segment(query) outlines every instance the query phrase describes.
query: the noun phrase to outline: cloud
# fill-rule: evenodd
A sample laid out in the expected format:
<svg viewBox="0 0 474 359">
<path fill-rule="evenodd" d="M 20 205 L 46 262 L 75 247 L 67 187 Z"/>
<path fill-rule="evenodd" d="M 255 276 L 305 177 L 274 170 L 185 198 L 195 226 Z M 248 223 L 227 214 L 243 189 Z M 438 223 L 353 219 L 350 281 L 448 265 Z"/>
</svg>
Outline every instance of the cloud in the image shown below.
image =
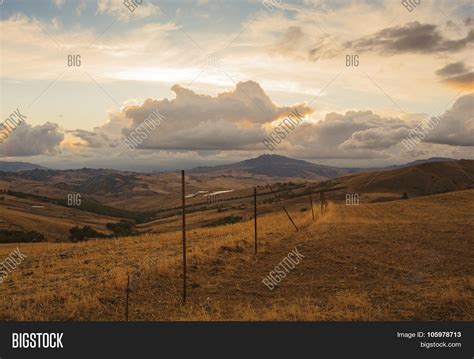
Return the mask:
<svg viewBox="0 0 474 359">
<path fill-rule="evenodd" d="M 86 7 L 86 0 L 80 0 L 80 1 L 76 9 L 76 13 L 79 17 L 85 9 Z"/>
<path fill-rule="evenodd" d="M 456 63 L 451 63 L 436 71 L 436 74 L 440 76 L 448 76 L 460 74 L 469 71 L 465 64 L 462 62 L 454 62 Z"/>
<path fill-rule="evenodd" d="M 278 44 L 278 47 L 283 50 L 286 48 L 290 48 L 292 49 L 296 46 L 301 43 L 301 42 L 305 36 L 300 26 L 290 26 L 282 35 L 281 39 Z"/>
<path fill-rule="evenodd" d="M 332 115 L 326 118 L 324 125 L 326 128 L 332 122 L 331 117 L 335 116 L 344 122 L 346 128 L 352 131 L 349 138 L 338 146 L 338 150 L 377 150 L 375 151 L 387 150 L 394 146 L 399 145 L 413 129 L 420 125 L 419 129 L 423 131 L 423 141 L 427 143 L 456 146 L 474 146 L 474 95 L 470 94 L 462 97 L 457 100 L 451 108 L 438 118 L 433 120 L 430 125 L 423 125 L 427 121 L 421 121 L 415 116 L 405 121 L 398 119 L 385 119 L 372 115 L 369 111 L 363 120 L 360 113 L 349 112 L 342 118 L 338 115 Z M 332 124 L 331 128 L 336 128 L 340 131 L 342 125 L 336 126 Z M 331 138 L 330 134 L 324 136 Z M 362 128 L 354 131 L 358 127 Z"/>
<path fill-rule="evenodd" d="M 66 131 L 67 133 L 75 137 L 76 141 L 72 140 L 72 145 L 78 147 L 88 147 L 96 149 L 101 148 L 114 148 L 120 145 L 122 137 L 122 133 L 123 129 L 132 126 L 132 120 L 126 117 L 125 112 L 119 112 L 115 113 L 110 113 L 107 121 L 104 125 L 95 127 L 91 131 L 80 129 Z"/>
<path fill-rule="evenodd" d="M 469 90 L 474 90 L 474 72 L 470 71 L 463 62 L 458 62 L 454 63 L 451 63 L 436 71 L 436 74 L 445 78 L 441 81 L 452 87 L 457 88 Z"/>
<path fill-rule="evenodd" d="M 469 90 L 474 90 L 474 72 L 469 72 L 467 73 L 450 77 L 443 80 L 446 83 L 452 87 L 454 87 Z"/>
<path fill-rule="evenodd" d="M 439 117 L 439 122 L 431 132 L 429 132 L 424 141 L 431 143 L 458 146 L 474 146 L 474 94 L 470 94 L 461 97 L 455 102 L 451 109 L 447 110 L 443 115 Z"/>
<path fill-rule="evenodd" d="M 132 1 L 128 1 L 130 9 L 125 5 L 123 0 L 98 0 L 97 5 L 97 13 L 101 14 L 105 13 L 116 17 L 119 21 L 126 22 L 133 18 L 136 19 L 141 19 L 157 14 L 159 11 L 159 7 L 149 2 L 142 2 L 142 4 L 138 4 L 135 6 Z"/>
<path fill-rule="evenodd" d="M 172 91 L 176 93 L 176 98 L 172 100 L 165 99 L 161 100 L 147 99 L 141 106 L 129 106 L 123 109 L 120 116 L 131 120 L 131 124 L 122 129 L 123 136 L 127 137 L 152 113 L 157 110 L 165 119 L 158 128 L 152 131 L 139 147 L 143 149 L 208 150 L 250 149 L 263 148 L 262 141 L 265 137 L 264 126 L 270 126 L 271 122 L 287 116 L 295 109 L 303 115 L 313 113 L 312 109 L 300 103 L 292 107 L 275 105 L 258 83 L 251 81 L 237 83 L 234 90 L 217 94 L 216 96 L 201 95 L 179 85 L 172 86 Z"/>
<path fill-rule="evenodd" d="M 93 148 L 98 148 L 106 146 L 113 147 L 115 146 L 114 142 L 104 133 L 99 133 L 92 131 L 78 129 L 74 131 L 70 131 L 74 136 L 84 141 L 87 146 Z"/>
<path fill-rule="evenodd" d="M 367 130 L 354 132 L 351 137 L 339 146 L 339 148 L 344 150 L 361 149 L 383 150 L 400 143 L 408 134 L 410 130 L 408 126 L 400 124 L 399 126 L 393 127 L 379 127 L 371 128 Z"/>
<path fill-rule="evenodd" d="M 64 134 L 59 131 L 59 126 L 56 124 L 48 122 L 42 125 L 34 126 L 24 122 L 18 126 L 0 146 L 0 156 L 34 156 L 44 154 L 53 154 L 58 152 L 60 143 L 64 140 Z"/>
<path fill-rule="evenodd" d="M 62 6 L 65 2 L 65 0 L 53 0 L 53 3 L 56 7 L 61 8 Z"/>
<path fill-rule="evenodd" d="M 323 120 L 317 123 L 308 123 L 301 125 L 289 139 L 291 145 L 286 149 L 297 158 L 356 158 L 360 159 L 369 158 L 382 158 L 393 155 L 400 157 L 399 147 L 403 139 L 421 123 L 420 118 L 426 119 L 426 116 L 416 115 L 408 115 L 404 118 L 389 118 L 380 116 L 370 111 L 349 111 L 344 114 L 332 113 L 327 114 Z M 425 154 L 433 155 L 433 151 L 440 153 L 447 153 L 446 147 L 440 152 L 436 145 L 451 145 L 451 151 L 459 146 L 474 146 L 474 93 L 459 98 L 454 105 L 435 121 L 431 121 L 432 125 L 425 128 L 423 141 L 417 149 Z M 465 155 L 465 151 L 457 151 Z"/>
<path fill-rule="evenodd" d="M 117 31 L 107 31 L 107 36 L 103 36 L 93 27 L 71 27 L 67 22 L 49 21 L 44 21 L 18 13 L 11 16 L 1 22 L 0 41 L 2 45 L 2 77 L 22 80 L 49 79 L 53 81 L 62 69 L 66 70 L 64 58 L 56 54 L 58 46 L 83 51 L 87 50 L 87 63 L 83 63 L 88 69 L 94 79 L 100 82 L 105 78 L 120 78 L 120 74 L 139 68 L 145 57 L 152 63 L 160 63 L 159 67 L 164 73 L 171 66 L 179 67 L 176 62 L 180 54 L 177 50 L 170 49 L 167 36 L 178 28 L 172 22 L 162 23 L 155 21 L 139 26 L 125 29 L 126 24 Z M 72 79 L 78 81 L 91 81 L 87 76 L 77 76 Z"/>
<path fill-rule="evenodd" d="M 469 44 L 474 42 L 474 30 L 470 30 L 468 34 L 464 37 L 456 40 L 450 40 L 441 35 L 436 25 L 430 24 L 422 24 L 416 21 L 401 26 L 397 26 L 383 29 L 368 37 L 362 38 L 351 43 L 346 43 L 347 46 L 351 46 L 360 52 L 378 52 L 385 55 L 407 53 L 422 53 L 426 54 L 433 53 L 452 52 L 459 51 L 467 47 Z"/>
<path fill-rule="evenodd" d="M 293 106 L 279 106 L 274 103 L 257 82 L 251 81 L 238 83 L 233 90 L 220 93 L 215 96 L 202 95 L 180 85 L 174 85 L 171 89 L 177 96 L 173 99 L 148 99 L 139 105 L 126 106 L 119 112 L 111 114 L 106 124 L 89 131 L 79 129 L 67 132 L 77 138 L 75 145 L 89 148 L 115 147 L 135 132 L 152 113 L 159 113 L 163 120 L 147 133 L 146 138 L 141 141 L 136 149 L 161 150 L 213 150 L 217 151 L 234 150 L 252 150 L 265 148 L 262 142 L 266 135 L 265 128 L 272 127 L 271 123 L 287 116 L 296 109 L 302 115 L 312 114 L 313 109 L 303 104 L 297 104 Z"/>
<path fill-rule="evenodd" d="M 255 81 L 238 83 L 235 89 L 212 96 L 202 95 L 178 85 L 171 87 L 177 97 L 172 100 L 165 99 L 161 100 L 148 99 L 140 105 L 126 107 L 108 122 L 109 131 L 102 127 L 94 129 L 95 135 L 78 133 L 92 148 L 99 143 L 110 146 L 111 140 L 106 136 L 99 136 L 100 132 L 109 134 L 113 132 L 117 135 L 120 128 L 122 138 L 129 136 L 153 111 L 158 110 L 165 119 L 158 127 L 147 136 L 137 148 L 159 150 L 209 150 L 220 151 L 243 150 L 249 151 L 262 150 L 261 141 L 272 128 L 272 123 L 288 115 L 296 107 L 300 113 L 311 115 L 314 110 L 302 104 L 289 107 L 276 106 Z M 324 119 L 318 122 L 303 122 L 278 146 L 278 150 L 300 158 L 355 158 L 359 159 L 382 158 L 389 156 L 388 151 L 395 149 L 424 116 L 418 115 L 408 115 L 403 119 L 395 117 L 385 117 L 369 111 L 348 111 L 344 114 L 332 112 L 326 115 Z M 435 144 L 450 144 L 454 146 L 468 146 L 472 141 L 472 100 L 472 96 L 465 96 L 457 101 L 443 117 L 447 119 L 445 125 L 439 125 L 424 141 Z"/>
<path fill-rule="evenodd" d="M 301 26 L 293 26 L 288 27 L 286 31 L 280 34 L 279 38 L 274 46 L 273 45 L 272 51 L 282 55 L 291 57 L 296 59 L 314 62 L 318 61 L 321 58 L 332 58 L 340 52 L 333 48 L 334 44 L 334 39 L 330 39 L 328 35 L 322 35 L 316 36 L 303 30 Z"/>
<path fill-rule="evenodd" d="M 287 138 L 290 144 L 287 149 L 294 157 L 311 159 L 324 158 L 340 159 L 345 158 L 361 159 L 380 158 L 388 157 L 384 150 L 397 143 L 400 134 L 396 133 L 407 131 L 407 124 L 402 119 L 383 117 L 370 111 L 348 111 L 344 114 L 332 112 L 326 115 L 324 119 L 316 123 L 307 122 L 301 125 Z M 384 136 L 388 131 L 394 131 L 394 136 Z"/>
</svg>

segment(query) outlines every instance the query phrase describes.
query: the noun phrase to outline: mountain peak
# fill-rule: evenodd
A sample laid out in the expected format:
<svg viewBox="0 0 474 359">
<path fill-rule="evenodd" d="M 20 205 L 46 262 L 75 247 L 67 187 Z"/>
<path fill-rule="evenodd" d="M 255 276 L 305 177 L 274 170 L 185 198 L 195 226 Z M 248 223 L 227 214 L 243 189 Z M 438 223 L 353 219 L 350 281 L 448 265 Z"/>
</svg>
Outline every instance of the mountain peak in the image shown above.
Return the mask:
<svg viewBox="0 0 474 359">
<path fill-rule="evenodd" d="M 234 171 L 245 172 L 255 175 L 263 175 L 271 177 L 289 177 L 309 179 L 325 179 L 335 177 L 349 173 L 350 171 L 346 169 L 314 164 L 303 160 L 299 160 L 275 154 L 264 154 L 257 157 L 232 164 L 212 167 L 202 167 L 192 170 L 192 172 L 220 174 L 224 172 L 230 172 Z"/>
</svg>

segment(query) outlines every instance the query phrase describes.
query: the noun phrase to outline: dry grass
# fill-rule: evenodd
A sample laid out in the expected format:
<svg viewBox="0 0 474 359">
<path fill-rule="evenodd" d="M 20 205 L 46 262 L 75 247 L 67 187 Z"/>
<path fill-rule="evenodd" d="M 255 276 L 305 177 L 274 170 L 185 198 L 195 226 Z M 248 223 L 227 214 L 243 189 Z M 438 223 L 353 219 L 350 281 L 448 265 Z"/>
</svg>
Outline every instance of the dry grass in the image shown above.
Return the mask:
<svg viewBox="0 0 474 359">
<path fill-rule="evenodd" d="M 353 206 L 331 204 L 328 214 L 312 223 L 310 212 L 299 212 L 300 204 L 292 205 L 291 212 L 301 230 L 297 234 L 281 210 L 259 217 L 259 254 L 253 255 L 253 222 L 249 221 L 215 228 L 194 228 L 188 232 L 188 300 L 185 306 L 181 302 L 181 235 L 179 231 L 113 240 L 98 240 L 74 244 L 62 243 L 22 244 L 21 249 L 28 257 L 1 285 L 0 320 L 123 320 L 127 275 L 131 275 L 130 320 L 459 320 L 473 320 L 474 297 L 473 190 L 408 200 Z M 260 282 L 296 245 L 305 258 L 272 292 Z M 1 245 L 0 258 L 7 256 L 16 245 Z"/>
</svg>

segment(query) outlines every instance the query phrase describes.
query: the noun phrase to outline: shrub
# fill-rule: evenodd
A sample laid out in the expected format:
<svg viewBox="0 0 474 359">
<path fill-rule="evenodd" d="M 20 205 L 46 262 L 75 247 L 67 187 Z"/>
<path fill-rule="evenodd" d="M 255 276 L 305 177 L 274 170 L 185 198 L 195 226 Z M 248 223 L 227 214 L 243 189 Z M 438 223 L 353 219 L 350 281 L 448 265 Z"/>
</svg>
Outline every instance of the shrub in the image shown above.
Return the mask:
<svg viewBox="0 0 474 359">
<path fill-rule="evenodd" d="M 26 232 L 21 230 L 17 231 L 4 230 L 0 230 L 0 243 L 19 243 L 17 242 L 30 243 L 43 242 L 48 239 L 42 234 L 38 232 L 34 231 L 30 231 Z"/>
<path fill-rule="evenodd" d="M 113 232 L 113 236 L 118 237 L 128 236 L 132 236 L 138 234 L 138 232 L 134 230 L 134 223 L 127 221 L 123 220 L 117 223 L 107 223 L 106 227 Z"/>
<path fill-rule="evenodd" d="M 90 226 L 85 226 L 81 228 L 77 226 L 73 227 L 69 230 L 70 234 L 69 239 L 74 242 L 85 240 L 88 238 L 105 238 L 109 237 L 105 234 L 96 231 Z"/>
</svg>

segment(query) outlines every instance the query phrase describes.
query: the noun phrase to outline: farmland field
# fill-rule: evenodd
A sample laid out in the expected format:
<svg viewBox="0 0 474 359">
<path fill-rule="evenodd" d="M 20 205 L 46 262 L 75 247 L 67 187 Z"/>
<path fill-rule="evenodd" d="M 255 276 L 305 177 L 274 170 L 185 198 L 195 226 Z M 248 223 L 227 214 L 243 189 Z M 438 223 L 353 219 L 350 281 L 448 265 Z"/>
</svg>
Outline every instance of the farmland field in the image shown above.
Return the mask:
<svg viewBox="0 0 474 359">
<path fill-rule="evenodd" d="M 303 202 L 296 201 L 289 206 L 290 213 L 299 229 L 297 233 L 279 206 L 258 218 L 258 255 L 254 254 L 253 221 L 248 218 L 238 223 L 213 227 L 192 228 L 188 232 L 188 294 L 186 306 L 182 304 L 181 233 L 171 224 L 168 232 L 116 239 L 100 239 L 77 243 L 52 243 L 20 244 L 20 249 L 27 257 L 17 270 L 5 278 L 0 296 L 0 320 L 124 320 L 127 276 L 131 278 L 129 297 L 129 320 L 149 321 L 168 320 L 474 320 L 474 254 L 473 235 L 474 189 L 403 200 L 347 206 L 342 201 L 331 201 L 324 217 L 316 210 L 316 220 L 312 222 L 311 211 L 302 210 Z M 261 282 L 294 247 L 305 257 L 272 291 Z M 0 245 L 0 257 L 6 257 L 18 244 Z M 179 217 L 170 218 L 178 228 Z"/>
</svg>

